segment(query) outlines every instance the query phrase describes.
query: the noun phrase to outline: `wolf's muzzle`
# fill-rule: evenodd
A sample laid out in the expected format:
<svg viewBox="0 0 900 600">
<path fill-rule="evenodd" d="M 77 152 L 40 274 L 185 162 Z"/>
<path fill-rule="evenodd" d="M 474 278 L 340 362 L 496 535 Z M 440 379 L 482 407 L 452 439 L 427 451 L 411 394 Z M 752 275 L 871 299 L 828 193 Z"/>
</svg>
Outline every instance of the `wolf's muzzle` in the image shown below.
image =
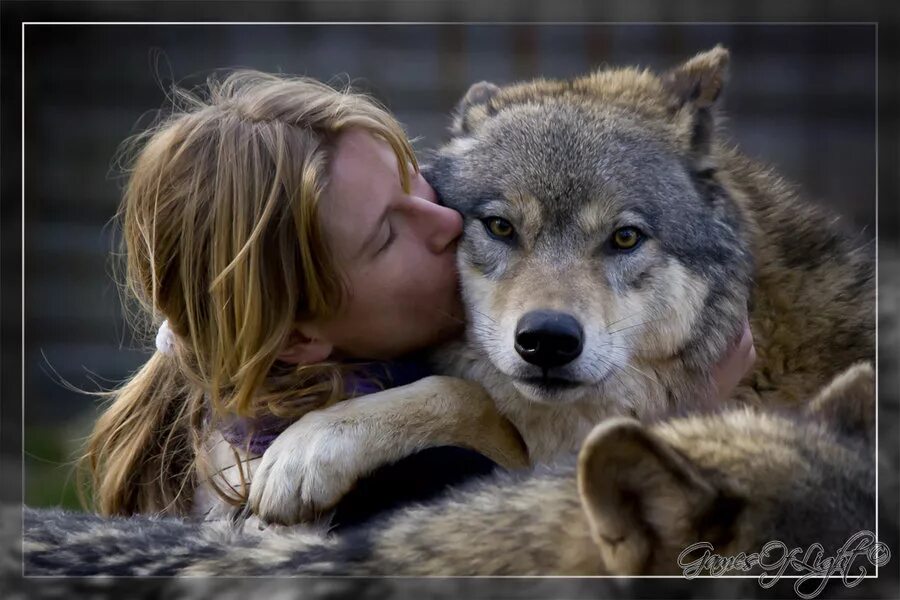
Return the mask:
<svg viewBox="0 0 900 600">
<path fill-rule="evenodd" d="M 582 325 L 572 315 L 550 310 L 535 310 L 524 315 L 518 322 L 515 334 L 515 350 L 525 361 L 545 369 L 564 365 L 572 361 L 580 355 L 583 348 L 584 337 Z"/>
</svg>

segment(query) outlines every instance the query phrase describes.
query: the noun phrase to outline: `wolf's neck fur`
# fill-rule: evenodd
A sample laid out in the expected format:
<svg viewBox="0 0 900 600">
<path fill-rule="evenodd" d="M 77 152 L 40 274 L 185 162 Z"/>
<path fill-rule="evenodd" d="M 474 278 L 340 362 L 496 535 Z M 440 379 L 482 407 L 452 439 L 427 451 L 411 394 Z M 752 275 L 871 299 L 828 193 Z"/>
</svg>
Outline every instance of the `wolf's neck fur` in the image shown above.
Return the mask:
<svg viewBox="0 0 900 600">
<path fill-rule="evenodd" d="M 732 198 L 744 216 L 745 232 L 754 261 L 750 322 L 758 358 L 752 371 L 736 390 L 735 400 L 756 405 L 792 405 L 806 401 L 827 381 L 856 362 L 875 360 L 875 312 L 874 245 L 853 234 L 836 214 L 801 200 L 793 188 L 775 173 L 734 150 L 719 153 L 724 182 Z"/>
</svg>

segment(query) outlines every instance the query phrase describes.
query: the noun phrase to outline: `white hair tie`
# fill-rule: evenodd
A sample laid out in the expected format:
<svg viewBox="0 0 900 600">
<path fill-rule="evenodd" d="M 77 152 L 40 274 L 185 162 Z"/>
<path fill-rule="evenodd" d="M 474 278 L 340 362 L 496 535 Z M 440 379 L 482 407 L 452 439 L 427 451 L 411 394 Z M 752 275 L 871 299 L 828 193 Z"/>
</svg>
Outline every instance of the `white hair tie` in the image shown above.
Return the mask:
<svg viewBox="0 0 900 600">
<path fill-rule="evenodd" d="M 172 356 L 175 351 L 175 334 L 169 326 L 168 324 L 168 320 L 164 320 L 161 324 L 158 330 L 155 341 L 156 347 L 158 351 L 167 356 Z"/>
</svg>

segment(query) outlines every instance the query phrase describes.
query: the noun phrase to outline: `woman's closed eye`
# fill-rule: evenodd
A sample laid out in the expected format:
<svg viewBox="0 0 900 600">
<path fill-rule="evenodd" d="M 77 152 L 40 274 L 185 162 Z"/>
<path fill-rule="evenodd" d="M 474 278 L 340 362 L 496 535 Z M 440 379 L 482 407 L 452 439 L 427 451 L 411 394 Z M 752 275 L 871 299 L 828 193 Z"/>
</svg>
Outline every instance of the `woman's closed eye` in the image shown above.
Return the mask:
<svg viewBox="0 0 900 600">
<path fill-rule="evenodd" d="M 376 253 L 376 256 L 381 254 L 390 247 L 396 237 L 394 228 L 388 223 L 388 235 L 386 240 L 379 249 Z"/>
</svg>

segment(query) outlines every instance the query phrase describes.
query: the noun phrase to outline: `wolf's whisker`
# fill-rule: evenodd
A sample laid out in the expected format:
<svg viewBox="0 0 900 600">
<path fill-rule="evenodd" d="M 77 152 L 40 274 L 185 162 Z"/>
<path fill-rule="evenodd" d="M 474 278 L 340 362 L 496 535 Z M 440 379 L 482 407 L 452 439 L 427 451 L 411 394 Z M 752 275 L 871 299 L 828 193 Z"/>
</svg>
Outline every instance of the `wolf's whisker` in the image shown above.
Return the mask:
<svg viewBox="0 0 900 600">
<path fill-rule="evenodd" d="M 615 379 L 619 386 L 623 387 L 627 387 L 626 385 L 618 375 L 618 371 L 622 369 L 619 366 L 611 362 L 605 360 L 601 358 L 597 359 L 604 365 L 610 369 L 610 375 Z"/>
<path fill-rule="evenodd" d="M 620 328 L 616 330 L 608 331 L 609 334 L 616 334 L 629 329 L 655 322 L 659 322 L 667 319 L 661 318 L 656 319 L 651 319 L 638 323 Z"/>
<path fill-rule="evenodd" d="M 605 344 L 604 347 L 619 350 L 631 350 L 631 348 L 626 346 L 621 346 L 609 344 Z"/>
<path fill-rule="evenodd" d="M 609 328 L 628 319 L 641 315 L 638 311 L 637 313 L 633 313 L 617 320 L 610 323 L 606 324 L 606 328 Z"/>
<path fill-rule="evenodd" d="M 653 377 L 630 364 L 626 364 L 625 366 L 633 370 L 642 375 L 655 384 L 660 385 L 660 382 Z"/>
<path fill-rule="evenodd" d="M 465 319 L 453 315 L 447 311 L 435 308 L 433 311 L 442 316 L 449 318 L 461 324 L 465 324 L 467 323 Z"/>
<path fill-rule="evenodd" d="M 472 307 L 469 307 L 469 310 L 480 315 L 492 323 L 496 325 L 497 324 L 496 320 L 487 314 Z"/>
</svg>

